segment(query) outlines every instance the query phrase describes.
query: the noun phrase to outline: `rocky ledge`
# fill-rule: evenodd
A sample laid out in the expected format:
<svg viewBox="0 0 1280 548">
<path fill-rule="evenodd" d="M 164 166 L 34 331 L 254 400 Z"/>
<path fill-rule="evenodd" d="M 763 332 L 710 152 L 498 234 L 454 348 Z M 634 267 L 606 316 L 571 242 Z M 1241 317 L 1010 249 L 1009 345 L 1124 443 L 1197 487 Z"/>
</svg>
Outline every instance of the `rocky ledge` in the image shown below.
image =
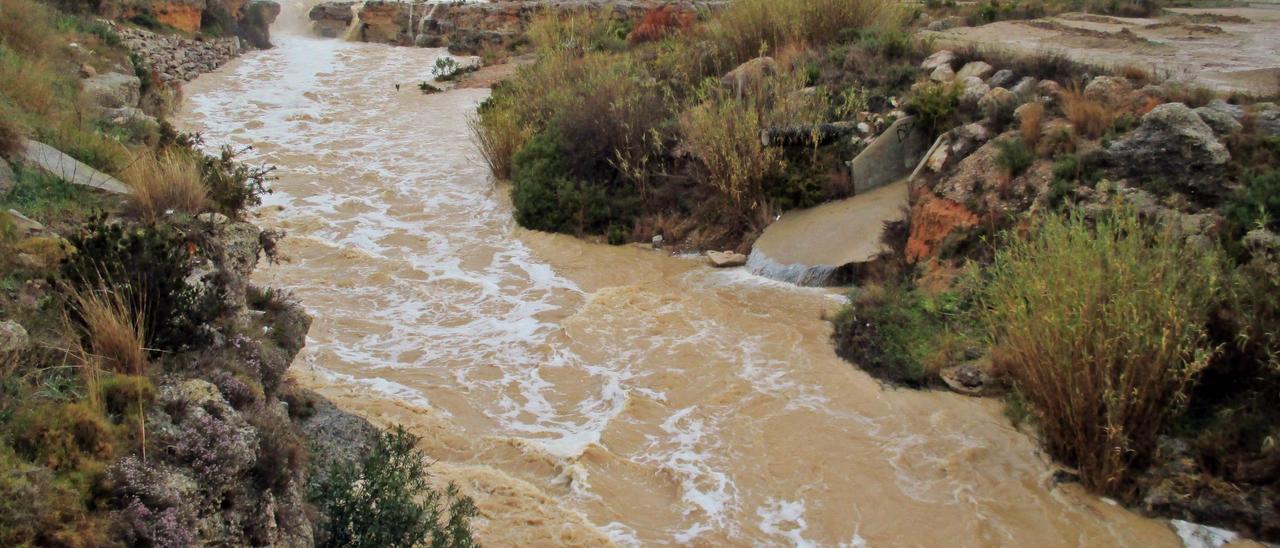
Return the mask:
<svg viewBox="0 0 1280 548">
<path fill-rule="evenodd" d="M 143 0 L 139 1 L 103 0 L 97 6 L 98 13 L 110 19 L 122 20 L 146 17 L 158 23 L 186 33 L 207 33 L 224 36 L 237 36 L 244 39 L 254 48 L 270 48 L 269 26 L 281 12 L 280 5 L 273 0 Z"/>
<path fill-rule="evenodd" d="M 200 37 L 189 39 L 174 35 L 160 34 L 133 27 L 116 26 L 116 30 L 128 48 L 140 58 L 144 65 L 155 71 L 163 82 L 188 82 L 201 74 L 213 71 L 239 55 L 244 50 L 240 37 L 208 38 Z"/>
</svg>

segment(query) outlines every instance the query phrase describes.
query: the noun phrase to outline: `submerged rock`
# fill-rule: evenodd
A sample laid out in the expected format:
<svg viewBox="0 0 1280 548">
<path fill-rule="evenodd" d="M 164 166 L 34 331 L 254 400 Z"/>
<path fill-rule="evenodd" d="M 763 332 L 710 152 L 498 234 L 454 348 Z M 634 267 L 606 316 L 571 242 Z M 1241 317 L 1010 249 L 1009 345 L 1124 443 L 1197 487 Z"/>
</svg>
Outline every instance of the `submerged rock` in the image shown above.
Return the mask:
<svg viewBox="0 0 1280 548">
<path fill-rule="evenodd" d="M 743 266 L 747 263 L 747 256 L 742 254 L 730 251 L 707 251 L 706 254 L 712 266 L 719 268 L 723 268 Z"/>
</svg>

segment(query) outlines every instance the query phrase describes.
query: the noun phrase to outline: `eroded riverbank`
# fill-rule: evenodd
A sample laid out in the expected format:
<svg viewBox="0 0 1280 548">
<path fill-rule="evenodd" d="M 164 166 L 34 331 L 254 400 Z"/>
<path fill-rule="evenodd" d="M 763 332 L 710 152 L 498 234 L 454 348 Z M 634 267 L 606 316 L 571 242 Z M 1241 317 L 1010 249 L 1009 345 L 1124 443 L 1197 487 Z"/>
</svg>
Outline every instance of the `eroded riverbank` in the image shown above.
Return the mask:
<svg viewBox="0 0 1280 548">
<path fill-rule="evenodd" d="M 1050 487 L 1050 467 L 1031 439 L 1011 428 L 996 403 L 947 394 L 888 390 L 834 356 L 821 315 L 841 302 L 836 292 L 794 287 L 630 247 L 609 247 L 515 229 L 508 206 L 475 151 L 464 119 L 488 93 L 469 89 L 425 97 L 411 85 L 428 77 L 437 51 L 280 36 L 278 49 L 252 53 L 190 84 L 181 126 L 204 133 L 209 143 L 255 144 L 254 159 L 279 166 L 281 177 L 256 222 L 290 232 L 284 250 L 293 262 L 260 269 L 259 282 L 291 290 L 317 318 L 296 371 L 305 383 L 347 408 L 381 422 L 401 422 L 420 435 L 440 481 L 457 481 L 481 506 L 477 536 L 488 545 L 543 544 L 751 544 L 1178 545 L 1166 523 L 1142 518 L 1069 487 Z"/>
</svg>

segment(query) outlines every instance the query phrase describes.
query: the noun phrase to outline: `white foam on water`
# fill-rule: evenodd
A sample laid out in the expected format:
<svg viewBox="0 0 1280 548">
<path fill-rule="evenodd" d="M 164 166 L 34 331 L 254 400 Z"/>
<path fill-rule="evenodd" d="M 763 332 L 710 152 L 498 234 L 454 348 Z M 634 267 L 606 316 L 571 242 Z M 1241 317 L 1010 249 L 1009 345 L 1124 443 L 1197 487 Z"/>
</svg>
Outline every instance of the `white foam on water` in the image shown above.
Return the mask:
<svg viewBox="0 0 1280 548">
<path fill-rule="evenodd" d="M 1234 542 L 1240 538 L 1238 534 L 1228 530 L 1175 519 L 1170 520 L 1170 524 L 1186 548 L 1219 548 Z"/>
<path fill-rule="evenodd" d="M 726 474 L 710 466 L 715 435 L 710 431 L 708 421 L 694 414 L 699 410 L 696 406 L 679 410 L 665 420 L 660 428 L 668 435 L 664 438 L 649 437 L 650 444 L 649 451 L 637 459 L 643 462 L 651 462 L 672 473 L 679 479 L 682 498 L 686 504 L 683 513 L 692 523 L 683 529 L 674 532 L 675 542 L 689 543 L 703 533 L 718 529 L 736 534 L 737 525 L 728 520 L 728 513 L 737 507 L 737 488 Z"/>
<path fill-rule="evenodd" d="M 807 530 L 808 525 L 804 517 L 805 505 L 803 501 L 792 501 L 770 498 L 765 505 L 757 508 L 756 514 L 760 519 L 759 528 L 768 535 L 785 539 L 791 546 L 807 548 L 819 546 L 814 541 L 804 538 L 803 534 Z"/>
</svg>

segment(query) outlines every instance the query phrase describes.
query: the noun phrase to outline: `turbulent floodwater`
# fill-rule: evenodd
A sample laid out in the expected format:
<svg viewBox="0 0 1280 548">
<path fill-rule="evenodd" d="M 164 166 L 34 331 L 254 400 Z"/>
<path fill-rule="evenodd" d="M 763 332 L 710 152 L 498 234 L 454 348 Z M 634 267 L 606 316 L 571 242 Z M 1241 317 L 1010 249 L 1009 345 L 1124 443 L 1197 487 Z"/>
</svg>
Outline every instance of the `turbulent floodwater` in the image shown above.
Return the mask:
<svg viewBox="0 0 1280 548">
<path fill-rule="evenodd" d="M 487 545 L 901 545 L 1176 546 L 1166 524 L 1146 520 L 1071 488 L 1049 488 L 1049 467 L 1030 439 L 1010 427 L 996 403 L 948 394 L 886 389 L 834 355 L 822 315 L 840 304 L 837 293 L 791 286 L 633 247 L 607 247 L 516 228 L 504 197 L 477 157 L 465 120 L 488 91 L 464 90 L 427 96 L 414 89 L 441 51 L 279 36 L 277 49 L 250 54 L 189 85 L 181 126 L 202 132 L 210 145 L 255 145 L 250 158 L 279 166 L 281 176 L 256 221 L 289 231 L 283 248 L 292 262 L 259 269 L 258 283 L 290 289 L 316 317 L 306 349 L 293 370 L 303 383 L 378 423 L 401 422 L 421 436 L 439 482 L 454 481 L 477 500 L 483 514 L 474 525 Z"/>
</svg>

